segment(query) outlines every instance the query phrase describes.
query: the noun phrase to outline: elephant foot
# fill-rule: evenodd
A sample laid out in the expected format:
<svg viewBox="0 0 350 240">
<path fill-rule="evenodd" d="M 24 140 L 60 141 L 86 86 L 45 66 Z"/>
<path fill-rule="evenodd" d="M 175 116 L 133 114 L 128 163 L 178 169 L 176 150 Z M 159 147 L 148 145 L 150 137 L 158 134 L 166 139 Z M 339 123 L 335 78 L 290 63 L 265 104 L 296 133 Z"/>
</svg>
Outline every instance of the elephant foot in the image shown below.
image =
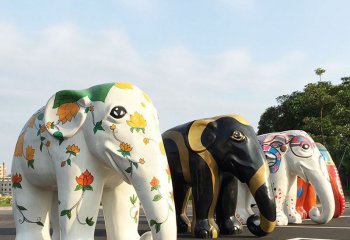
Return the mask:
<svg viewBox="0 0 350 240">
<path fill-rule="evenodd" d="M 303 207 L 297 207 L 296 209 L 297 211 L 300 215 L 302 219 L 306 219 L 308 214 Z"/>
<path fill-rule="evenodd" d="M 222 221 L 220 225 L 220 233 L 224 235 L 235 235 L 239 234 L 243 232 L 243 227 L 240 221 L 235 218 L 236 217 L 232 217 L 228 219 Z"/>
<path fill-rule="evenodd" d="M 290 223 L 297 224 L 302 223 L 302 218 L 300 214 L 295 212 L 296 213 L 292 213 L 288 215 L 288 223 Z"/>
<path fill-rule="evenodd" d="M 282 212 L 278 212 L 280 213 L 276 213 L 276 221 L 278 226 L 283 226 L 288 225 L 288 219 L 286 215 Z"/>
<path fill-rule="evenodd" d="M 186 215 L 182 214 L 181 215 L 177 215 L 177 229 L 178 233 L 183 233 L 190 232 L 191 230 L 191 225 L 189 220 Z"/>
<path fill-rule="evenodd" d="M 197 219 L 196 222 L 194 229 L 194 236 L 197 238 L 217 238 L 217 237 L 219 233 L 215 228 L 210 226 L 208 219 Z"/>
</svg>

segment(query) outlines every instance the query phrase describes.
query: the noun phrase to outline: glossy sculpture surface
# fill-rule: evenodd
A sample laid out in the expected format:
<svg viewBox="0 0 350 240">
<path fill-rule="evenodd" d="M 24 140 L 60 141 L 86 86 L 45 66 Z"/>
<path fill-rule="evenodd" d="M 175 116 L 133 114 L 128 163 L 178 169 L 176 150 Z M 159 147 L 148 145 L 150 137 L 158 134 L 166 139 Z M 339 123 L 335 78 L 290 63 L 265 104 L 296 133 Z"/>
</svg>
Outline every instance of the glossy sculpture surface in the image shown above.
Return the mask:
<svg viewBox="0 0 350 240">
<path fill-rule="evenodd" d="M 239 233 L 242 228 L 241 224 L 234 219 L 235 205 L 231 203 L 236 201 L 237 183 L 234 176 L 248 185 L 260 209 L 260 225 L 257 220 L 258 216 L 251 216 L 248 220 L 248 229 L 257 236 L 263 236 L 273 231 L 275 227 L 276 209 L 268 178 L 269 170 L 255 133 L 253 129 L 243 117 L 236 115 L 228 115 L 193 121 L 173 128 L 162 134 L 173 181 L 178 228 L 179 232 L 185 232 L 191 229 L 194 236 L 202 238 L 217 238 L 219 234 L 230 234 Z M 191 225 L 186 215 L 187 199 L 192 189 L 193 212 L 194 218 Z M 216 213 L 216 223 L 213 217 Z"/>
<path fill-rule="evenodd" d="M 325 161 L 327 168 L 332 188 L 333 192 L 334 199 L 335 205 L 335 209 L 333 217 L 337 218 L 343 214 L 345 210 L 345 198 L 342 187 L 337 168 L 336 167 L 329 152 L 328 151 L 325 146 L 320 143 L 316 143 L 316 145 L 319 150 L 321 154 L 322 159 Z M 313 186 L 300 178 L 298 180 L 297 203 L 297 210 L 303 219 L 308 217 L 308 213 L 311 208 L 316 206 L 316 197 Z"/>
<path fill-rule="evenodd" d="M 34 240 L 43 239 L 50 239 L 49 226 L 50 220 L 53 231 L 52 239 L 93 239 L 100 204 L 102 200 L 106 225 L 107 237 L 111 239 L 140 239 L 138 232 L 139 200 L 142 204 L 150 225 L 151 231 L 143 235 L 141 239 L 176 239 L 176 222 L 172 191 L 172 183 L 160 132 L 157 113 L 146 93 L 130 83 L 111 83 L 94 86 L 85 90 L 68 90 L 60 91 L 53 95 L 45 106 L 32 116 L 23 129 L 16 145 L 12 166 L 12 174 L 14 193 L 14 215 L 16 226 L 16 239 Z"/>
<path fill-rule="evenodd" d="M 312 208 L 309 213 L 311 220 L 317 223 L 326 223 L 330 221 L 333 216 L 335 205 L 332 189 L 325 162 L 322 158 L 321 154 L 312 138 L 306 132 L 297 130 L 293 130 L 282 132 L 265 134 L 258 136 L 259 141 L 265 154 L 271 173 L 270 177 L 276 204 L 277 225 L 286 225 L 289 223 L 301 223 L 302 219 L 300 215 L 296 210 L 297 182 L 297 175 L 313 185 L 322 205 L 322 209 L 321 214 L 317 208 Z M 251 198 L 247 192 L 244 185 L 240 183 L 239 188 L 239 194 L 237 210 L 240 219 L 244 222 L 247 216 L 251 212 L 250 208 Z M 246 193 L 241 194 L 242 191 Z"/>
</svg>

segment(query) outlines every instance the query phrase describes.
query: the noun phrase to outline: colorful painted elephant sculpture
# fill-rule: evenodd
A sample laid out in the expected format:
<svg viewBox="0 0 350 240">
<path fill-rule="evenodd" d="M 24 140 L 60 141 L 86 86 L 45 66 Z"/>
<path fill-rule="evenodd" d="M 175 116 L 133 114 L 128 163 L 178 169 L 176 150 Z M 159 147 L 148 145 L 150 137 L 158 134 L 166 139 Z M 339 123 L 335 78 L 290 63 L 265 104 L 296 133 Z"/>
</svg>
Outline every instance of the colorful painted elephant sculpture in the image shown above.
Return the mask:
<svg viewBox="0 0 350 240">
<path fill-rule="evenodd" d="M 319 150 L 321 154 L 322 159 L 325 161 L 330 179 L 331 184 L 335 203 L 335 209 L 334 213 L 333 218 L 337 218 L 343 214 L 345 210 L 345 198 L 343 190 L 337 169 L 333 161 L 331 156 L 325 146 L 320 143 L 316 143 L 316 145 Z M 302 179 L 298 178 L 297 203 L 296 208 L 298 212 L 302 217 L 304 219 L 308 217 L 308 213 L 311 208 L 316 207 L 316 194 L 314 193 L 314 189 L 312 185 L 306 182 Z"/>
<path fill-rule="evenodd" d="M 253 129 L 243 117 L 236 115 L 226 115 L 206 119 L 196 120 L 173 128 L 163 133 L 163 139 L 173 180 L 176 212 L 179 232 L 184 232 L 192 228 L 192 233 L 198 238 L 217 238 L 219 234 L 230 234 L 239 233 L 242 228 L 241 224 L 235 220 L 235 204 L 230 204 L 236 200 L 237 182 L 234 177 L 247 184 L 256 201 L 260 211 L 260 219 L 254 215 L 249 218 L 247 226 L 252 233 L 258 236 L 266 235 L 274 230 L 276 223 L 276 208 L 269 182 L 269 170 L 255 133 Z M 192 226 L 186 215 L 186 208 L 189 194 L 192 189 L 193 216 Z M 216 212 L 216 223 L 214 218 Z"/>
<path fill-rule="evenodd" d="M 277 225 L 286 225 L 289 223 L 301 223 L 302 219 L 300 215 L 296 210 L 297 182 L 297 175 L 313 185 L 322 205 L 322 209 L 321 214 L 317 208 L 312 208 L 309 213 L 311 220 L 320 224 L 329 222 L 332 219 L 335 207 L 334 199 L 331 185 L 325 162 L 321 157 L 321 154 L 312 138 L 305 132 L 297 130 L 266 134 L 258 136 L 259 141 L 265 154 L 270 170 L 270 177 L 276 204 Z M 251 196 L 247 193 L 248 191 L 243 184 L 239 184 L 239 194 L 237 206 L 238 217 L 243 223 L 251 212 L 250 206 L 251 200 Z"/>
<path fill-rule="evenodd" d="M 141 239 L 176 239 L 177 234 L 175 213 L 172 196 L 172 183 L 160 132 L 157 113 L 148 96 L 140 89 L 130 83 L 109 83 L 91 87 L 82 91 L 70 90 L 60 91 L 53 95 L 46 105 L 31 117 L 21 132 L 15 150 L 12 166 L 12 175 L 14 195 L 14 217 L 16 225 L 16 240 L 27 240 L 50 239 L 49 220 L 51 220 L 54 231 L 52 239 L 93 239 L 100 203 L 102 199 L 108 239 L 140 239 L 137 228 L 140 198 L 152 231 L 143 235 Z M 53 214 L 49 216 L 50 208 Z"/>
</svg>

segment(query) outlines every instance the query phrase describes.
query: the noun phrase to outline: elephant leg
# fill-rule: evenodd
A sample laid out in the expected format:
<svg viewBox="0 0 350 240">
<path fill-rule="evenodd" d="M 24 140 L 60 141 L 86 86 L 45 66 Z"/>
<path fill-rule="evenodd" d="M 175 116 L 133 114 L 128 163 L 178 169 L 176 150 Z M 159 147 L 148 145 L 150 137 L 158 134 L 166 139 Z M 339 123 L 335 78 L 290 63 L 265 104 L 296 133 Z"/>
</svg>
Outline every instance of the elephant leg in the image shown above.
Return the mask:
<svg viewBox="0 0 350 240">
<path fill-rule="evenodd" d="M 53 240 L 60 240 L 60 229 L 58 211 L 58 194 L 56 190 L 55 192 L 53 192 L 52 202 L 50 214 L 50 225 L 53 231 L 51 238 Z"/>
<path fill-rule="evenodd" d="M 182 185 L 177 182 L 175 183 L 174 184 L 174 196 L 176 212 L 177 224 L 177 228 L 179 233 L 190 232 L 191 230 L 191 224 L 186 212 L 188 203 L 189 197 L 191 193 L 191 188 L 188 186 L 184 184 Z"/>
<path fill-rule="evenodd" d="M 288 219 L 284 211 L 284 207 L 286 195 L 288 190 L 288 180 L 286 179 L 274 179 L 272 184 L 275 201 L 276 207 L 276 217 L 277 225 L 281 226 L 284 225 L 288 225 Z"/>
<path fill-rule="evenodd" d="M 113 188 L 105 189 L 104 190 L 102 197 L 103 212 L 105 221 L 107 236 L 108 239 L 121 240 L 128 239 L 132 240 L 141 239 L 138 233 L 138 229 L 139 215 L 140 205 L 139 200 L 135 191 L 132 185 L 127 184 L 126 182 L 122 182 L 121 184 Z"/>
<path fill-rule="evenodd" d="M 251 205 L 253 197 L 251 194 L 249 189 L 247 185 L 242 183 L 241 182 L 237 180 L 238 184 L 237 206 L 236 209 L 236 216 L 238 219 L 242 224 L 246 224 L 247 220 L 249 217 L 250 216 L 254 214 L 254 213 L 251 208 Z"/>
<path fill-rule="evenodd" d="M 219 233 L 219 229 L 214 219 L 214 213 L 216 205 L 219 192 L 219 177 L 212 174 L 212 173 L 207 164 L 203 160 L 199 159 L 194 159 L 192 166 L 190 164 L 192 185 L 193 209 L 192 233 L 199 238 L 217 238 Z"/>
<path fill-rule="evenodd" d="M 301 215 L 302 219 L 308 218 L 307 217 L 307 212 L 304 208 L 305 201 L 309 188 L 308 183 L 305 182 L 302 178 L 298 177 L 297 182 L 297 197 L 296 208 L 297 212 Z"/>
<path fill-rule="evenodd" d="M 229 235 L 242 233 L 243 229 L 242 225 L 239 221 L 235 216 L 237 201 L 238 188 L 237 181 L 238 181 L 235 177 L 223 174 L 221 181 L 221 187 L 217 205 L 216 210 L 216 219 L 220 229 L 221 234 Z"/>
<path fill-rule="evenodd" d="M 91 165 L 90 171 L 86 170 L 82 173 L 79 168 L 72 168 L 67 171 L 58 171 L 57 179 L 58 185 L 59 211 L 60 215 L 59 220 L 61 231 L 61 239 L 69 240 L 80 239 L 93 240 L 101 198 L 104 183 L 102 174 L 104 173 Z M 84 178 L 80 185 L 78 182 L 79 178 Z"/>
<path fill-rule="evenodd" d="M 301 223 L 302 221 L 301 215 L 296 211 L 296 207 L 297 189 L 297 176 L 293 176 L 290 180 L 290 188 L 286 198 L 286 207 L 288 218 L 288 223 Z"/>
<path fill-rule="evenodd" d="M 22 181 L 22 189 L 15 189 L 14 192 L 13 206 L 14 210 L 13 211 L 16 227 L 16 240 L 47 240 L 51 239 L 49 231 L 49 211 L 51 207 L 52 192 L 39 189 L 37 187 L 33 186 L 26 181 Z"/>
</svg>

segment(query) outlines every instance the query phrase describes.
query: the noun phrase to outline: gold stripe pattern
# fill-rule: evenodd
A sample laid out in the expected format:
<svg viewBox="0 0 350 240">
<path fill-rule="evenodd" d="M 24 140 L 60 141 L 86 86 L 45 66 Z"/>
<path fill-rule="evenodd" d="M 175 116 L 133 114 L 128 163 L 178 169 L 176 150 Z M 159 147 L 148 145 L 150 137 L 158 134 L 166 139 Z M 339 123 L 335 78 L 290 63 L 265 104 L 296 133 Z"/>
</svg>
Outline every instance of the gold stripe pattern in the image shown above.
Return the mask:
<svg viewBox="0 0 350 240">
<path fill-rule="evenodd" d="M 268 182 L 269 172 L 269 170 L 268 165 L 267 160 L 257 171 L 250 180 L 248 184 L 250 190 L 253 196 L 255 197 L 255 193 L 259 187 L 260 187 L 267 182 Z"/>
<path fill-rule="evenodd" d="M 176 131 L 168 131 L 163 134 L 164 139 L 169 139 L 175 142 L 176 145 L 178 149 L 182 171 L 184 178 L 186 183 L 191 183 L 191 180 L 189 166 L 189 153 L 187 148 L 183 137 L 181 133 Z"/>
<path fill-rule="evenodd" d="M 260 226 L 263 231 L 267 233 L 271 233 L 275 229 L 276 225 L 276 221 L 272 221 L 274 222 L 267 220 L 261 213 L 260 215 Z"/>
</svg>

